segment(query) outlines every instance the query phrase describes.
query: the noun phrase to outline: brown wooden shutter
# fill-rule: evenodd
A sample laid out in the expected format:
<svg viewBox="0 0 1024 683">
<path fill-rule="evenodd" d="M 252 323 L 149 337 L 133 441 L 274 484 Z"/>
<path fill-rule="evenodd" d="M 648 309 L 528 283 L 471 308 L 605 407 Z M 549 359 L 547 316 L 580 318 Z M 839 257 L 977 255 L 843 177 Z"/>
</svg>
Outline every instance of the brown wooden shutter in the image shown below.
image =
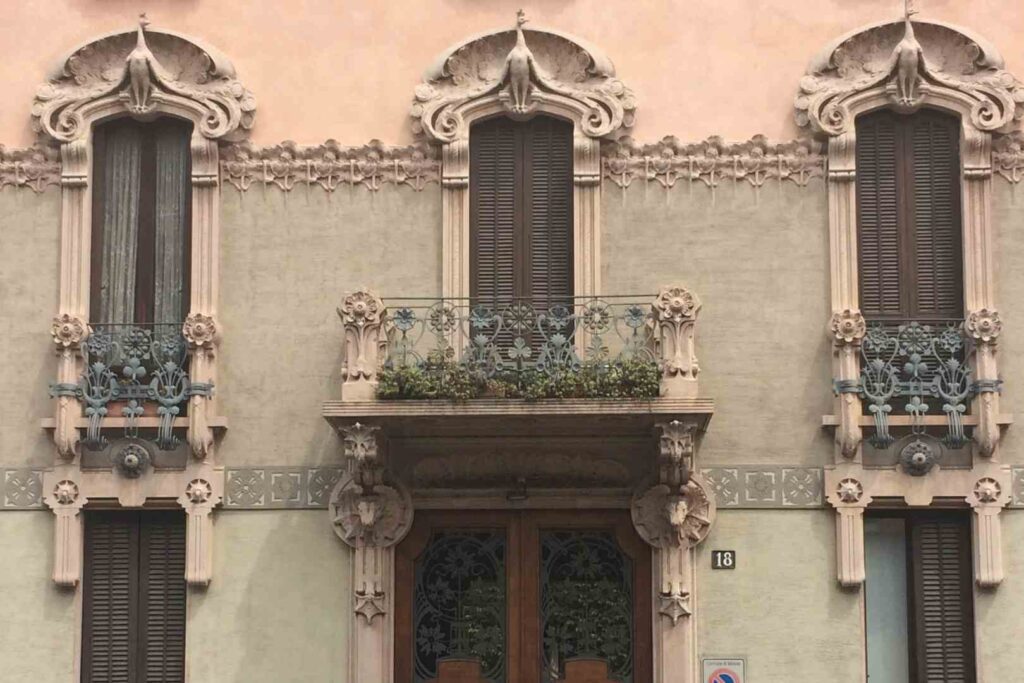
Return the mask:
<svg viewBox="0 0 1024 683">
<path fill-rule="evenodd" d="M 955 118 L 936 112 L 926 110 L 908 118 L 908 127 L 913 193 L 913 223 L 915 251 L 913 255 L 916 277 L 913 316 L 918 317 L 960 318 L 963 314 L 962 266 L 960 198 L 959 123 Z"/>
<path fill-rule="evenodd" d="M 530 287 L 528 293 L 536 302 L 537 307 L 549 307 L 555 305 L 571 305 L 573 290 L 573 131 L 571 123 L 547 117 L 535 118 L 526 130 L 525 164 L 527 183 L 527 229 Z"/>
<path fill-rule="evenodd" d="M 136 515 L 129 512 L 91 512 L 86 514 L 85 537 L 83 603 L 83 656 L 82 677 L 83 683 L 133 683 L 136 679 L 135 657 L 137 633 L 136 616 L 133 606 L 138 596 L 138 564 L 135 560 L 138 554 L 139 535 Z"/>
<path fill-rule="evenodd" d="M 505 118 L 495 118 L 473 126 L 471 138 L 470 178 L 471 204 L 471 296 L 482 305 L 499 307 L 510 304 L 517 293 L 517 243 L 519 238 L 516 224 L 521 223 L 522 205 L 518 158 L 520 149 L 516 125 Z"/>
<path fill-rule="evenodd" d="M 887 111 L 857 119 L 857 204 L 858 220 L 860 309 L 866 317 L 902 316 L 906 312 L 903 297 L 901 265 L 900 200 L 897 178 L 897 127 L 895 116 Z"/>
<path fill-rule="evenodd" d="M 139 620 L 142 655 L 140 670 L 144 672 L 144 683 L 180 683 L 184 680 L 186 583 L 185 578 L 185 538 L 184 515 L 176 512 L 148 512 L 142 516 L 140 540 L 140 613 Z"/>
<path fill-rule="evenodd" d="M 913 680 L 930 683 L 975 683 L 972 576 L 970 554 L 970 528 L 967 518 L 956 516 L 929 516 L 911 516 L 912 579 L 914 588 L 914 638 L 916 674 Z"/>
</svg>

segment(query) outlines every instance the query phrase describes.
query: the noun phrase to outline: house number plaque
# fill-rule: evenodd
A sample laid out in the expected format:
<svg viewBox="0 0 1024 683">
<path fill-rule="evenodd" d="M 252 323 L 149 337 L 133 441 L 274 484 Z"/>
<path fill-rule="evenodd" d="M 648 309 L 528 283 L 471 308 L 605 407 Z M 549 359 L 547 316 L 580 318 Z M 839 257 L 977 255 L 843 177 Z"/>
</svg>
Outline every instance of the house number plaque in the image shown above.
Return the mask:
<svg viewBox="0 0 1024 683">
<path fill-rule="evenodd" d="M 712 569 L 719 570 L 731 570 L 736 568 L 736 551 L 732 550 L 712 550 Z"/>
</svg>

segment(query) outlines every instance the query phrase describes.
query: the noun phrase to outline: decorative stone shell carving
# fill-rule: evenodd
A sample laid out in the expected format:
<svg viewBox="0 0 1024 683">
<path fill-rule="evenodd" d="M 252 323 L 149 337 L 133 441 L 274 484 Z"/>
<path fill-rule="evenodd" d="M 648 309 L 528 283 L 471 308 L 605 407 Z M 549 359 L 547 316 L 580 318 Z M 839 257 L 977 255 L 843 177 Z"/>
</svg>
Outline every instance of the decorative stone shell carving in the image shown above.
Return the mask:
<svg viewBox="0 0 1024 683">
<path fill-rule="evenodd" d="M 163 30 L 145 30 L 149 22 L 143 17 L 137 30 L 118 32 L 91 42 L 73 51 L 37 90 L 32 109 L 33 125 L 44 137 L 60 142 L 69 142 L 85 134 L 83 111 L 99 106 L 113 106 L 136 116 L 144 116 L 155 110 L 156 103 L 175 105 L 197 113 L 199 133 L 211 139 L 242 137 L 253 125 L 256 102 L 252 94 L 237 80 L 233 66 L 215 51 L 181 35 Z"/>
<path fill-rule="evenodd" d="M 584 111 L 581 121 L 581 132 L 590 137 L 602 137 L 633 124 L 635 102 L 632 92 L 616 78 L 614 66 L 604 54 L 580 40 L 555 31 L 536 29 L 522 29 L 525 18 L 514 28 L 485 34 L 444 53 L 427 72 L 422 83 L 416 87 L 411 111 L 414 132 L 432 141 L 449 142 L 463 136 L 465 125 L 462 107 L 476 100 L 492 96 L 501 100 L 506 111 L 518 115 L 531 113 L 540 98 L 561 99 Z M 516 57 L 522 58 L 522 70 L 516 70 Z M 518 82 L 524 78 L 529 80 L 524 89 Z"/>
<path fill-rule="evenodd" d="M 1002 57 L 988 42 L 941 23 L 901 20 L 873 25 L 847 35 L 830 45 L 813 60 L 801 82 L 795 104 L 797 125 L 810 127 L 817 133 L 833 136 L 846 132 L 853 124 L 848 103 L 864 93 L 877 90 L 884 91 L 891 104 L 904 111 L 913 110 L 936 96 L 953 97 L 964 103 L 974 127 L 984 131 L 1006 130 L 1024 115 L 1024 86 L 1005 67 Z"/>
</svg>

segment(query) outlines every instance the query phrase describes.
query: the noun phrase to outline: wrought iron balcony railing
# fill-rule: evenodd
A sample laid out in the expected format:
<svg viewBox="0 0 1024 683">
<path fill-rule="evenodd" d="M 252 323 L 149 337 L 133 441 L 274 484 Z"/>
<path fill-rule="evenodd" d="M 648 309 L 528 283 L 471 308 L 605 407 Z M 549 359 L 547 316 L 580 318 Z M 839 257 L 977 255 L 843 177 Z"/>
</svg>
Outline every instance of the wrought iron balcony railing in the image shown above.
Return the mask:
<svg viewBox="0 0 1024 683">
<path fill-rule="evenodd" d="M 518 299 L 497 303 L 470 300 L 398 298 L 383 300 L 366 291 L 347 296 L 339 312 L 346 328 L 343 400 L 401 399 L 544 398 L 654 398 L 660 395 L 695 396 L 697 367 L 693 346 L 693 330 L 700 303 L 690 291 L 679 287 L 663 289 L 657 296 L 578 297 L 561 301 Z"/>
<path fill-rule="evenodd" d="M 868 440 L 875 448 L 887 448 L 897 440 L 890 432 L 889 417 L 894 414 L 909 416 L 912 434 L 924 433 L 927 416 L 945 414 L 947 430 L 942 440 L 949 448 L 961 448 L 969 441 L 965 435 L 963 418 L 968 413 L 971 399 L 979 388 L 969 364 L 969 338 L 964 332 L 961 320 L 935 320 L 869 324 L 861 346 L 861 374 L 857 390 L 865 401 L 865 410 L 873 417 L 875 430 Z"/>
<path fill-rule="evenodd" d="M 179 444 L 172 430 L 174 418 L 184 415 L 190 396 L 209 396 L 213 385 L 192 383 L 188 371 L 189 355 L 181 324 L 130 325 L 126 324 L 92 324 L 80 348 L 85 368 L 76 383 L 56 383 L 50 386 L 53 396 L 73 396 L 81 401 L 88 425 L 83 445 L 95 451 L 104 448 L 107 442 L 101 431 L 104 417 L 123 417 L 126 438 L 138 438 L 139 421 L 144 415 L 156 415 L 159 419 L 155 442 L 159 449 L 172 450 Z"/>
</svg>

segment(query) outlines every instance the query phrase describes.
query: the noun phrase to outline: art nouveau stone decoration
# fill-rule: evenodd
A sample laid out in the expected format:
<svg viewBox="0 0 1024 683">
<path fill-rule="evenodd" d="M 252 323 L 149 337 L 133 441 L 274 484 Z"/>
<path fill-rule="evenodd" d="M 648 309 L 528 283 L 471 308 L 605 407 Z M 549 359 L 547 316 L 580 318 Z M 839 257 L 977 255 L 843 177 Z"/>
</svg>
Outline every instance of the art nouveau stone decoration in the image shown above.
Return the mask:
<svg viewBox="0 0 1024 683">
<path fill-rule="evenodd" d="M 364 425 L 357 422 L 341 429 L 347 470 L 335 486 L 330 496 L 329 509 L 335 532 L 354 552 L 353 587 L 353 621 L 350 626 L 351 642 L 350 680 L 391 681 L 394 632 L 394 611 L 390 602 L 394 599 L 394 547 L 410 529 L 413 516 L 411 496 L 401 484 L 391 481 L 385 466 L 382 438 L 376 426 Z"/>
<path fill-rule="evenodd" d="M 346 296 L 337 311 L 344 326 L 344 336 L 342 378 L 342 400 L 372 400 L 375 396 L 379 360 L 383 360 L 382 345 L 386 342 L 382 325 L 386 310 L 380 298 L 364 289 Z"/>
<path fill-rule="evenodd" d="M 240 137 L 253 126 L 256 104 L 254 98 L 237 79 L 230 63 L 215 52 L 173 33 L 147 29 L 149 22 L 143 14 L 134 34 L 126 32 L 109 35 L 75 50 L 38 90 L 32 107 L 33 125 L 46 138 L 65 143 L 87 136 L 90 122 L 96 118 L 96 110 L 125 111 L 136 116 L 152 114 L 167 106 L 189 110 L 202 136 L 211 139 Z"/>
<path fill-rule="evenodd" d="M 660 362 L 662 371 L 661 394 L 667 397 L 697 397 L 697 377 L 699 369 L 695 352 L 695 323 L 701 307 L 700 301 L 696 294 L 682 287 L 663 287 L 652 305 L 653 318 L 657 329 L 656 339 L 660 354 Z"/>
<path fill-rule="evenodd" d="M 23 149 L 7 149 L 0 144 L 0 188 L 11 186 L 16 188 L 27 187 L 39 194 L 49 186 L 56 186 L 60 184 L 60 160 L 57 151 L 48 147 L 40 146 Z"/>
<path fill-rule="evenodd" d="M 1002 57 L 987 41 L 968 35 L 942 23 L 911 21 L 909 12 L 904 21 L 878 24 L 846 36 L 833 43 L 813 60 L 800 84 L 800 91 L 795 101 L 797 123 L 823 135 L 836 136 L 849 132 L 863 100 L 873 99 L 902 111 L 910 111 L 927 104 L 940 104 L 963 111 L 974 128 L 988 132 L 1007 129 L 1023 116 L 1024 86 L 1006 70 Z"/>
<path fill-rule="evenodd" d="M 715 189 L 723 180 L 744 181 L 761 188 L 768 180 L 787 181 L 805 187 L 812 179 L 824 176 L 825 160 L 820 143 L 808 138 L 776 144 L 759 135 L 746 142 L 730 144 L 715 136 L 698 143 L 685 143 L 674 137 L 666 137 L 654 144 L 641 144 L 629 137 L 602 144 L 602 176 L 625 190 L 638 178 L 648 183 L 655 182 L 667 189 L 676 186 L 681 180 L 683 184 L 698 182 Z"/>
<path fill-rule="evenodd" d="M 414 133 L 426 141 L 441 146 L 442 170 L 443 257 L 442 296 L 448 299 L 468 299 L 470 294 L 469 251 L 469 141 L 473 122 L 495 115 L 526 118 L 543 112 L 572 122 L 574 126 L 573 166 L 574 182 L 574 293 L 578 296 L 600 295 L 600 187 L 601 179 L 600 140 L 632 125 L 635 104 L 632 93 L 616 78 L 614 66 L 604 54 L 582 41 L 552 30 L 524 29 L 525 17 L 518 15 L 514 30 L 501 30 L 480 35 L 440 55 L 415 91 L 411 112 Z"/>
<path fill-rule="evenodd" d="M 289 141 L 272 147 L 256 148 L 247 143 L 240 143 L 226 147 L 221 153 L 221 178 L 240 191 L 246 191 L 254 184 L 291 191 L 296 185 L 317 186 L 331 193 L 341 186 L 361 186 L 374 193 L 386 185 L 404 185 L 421 192 L 429 183 L 440 183 L 440 160 L 437 151 L 425 143 L 403 147 L 389 147 L 376 140 L 359 147 L 343 147 L 332 139 L 314 147 L 301 147 Z"/>
<path fill-rule="evenodd" d="M 654 644 L 655 680 L 666 683 L 673 680 L 689 681 L 695 663 L 694 640 L 694 626 L 689 618 L 692 614 L 693 562 L 694 548 L 706 538 L 714 522 L 716 507 L 710 486 L 693 470 L 697 425 L 675 420 L 658 426 L 660 449 L 658 482 L 649 488 L 638 490 L 632 500 L 631 513 L 637 533 L 653 548 L 654 555 L 657 617 L 655 621 Z"/>
<path fill-rule="evenodd" d="M 1024 177 L 1024 133 L 1018 130 L 1005 135 L 995 136 L 993 143 L 993 164 L 996 171 L 1002 178 L 1014 184 L 1019 183 Z"/>
</svg>

